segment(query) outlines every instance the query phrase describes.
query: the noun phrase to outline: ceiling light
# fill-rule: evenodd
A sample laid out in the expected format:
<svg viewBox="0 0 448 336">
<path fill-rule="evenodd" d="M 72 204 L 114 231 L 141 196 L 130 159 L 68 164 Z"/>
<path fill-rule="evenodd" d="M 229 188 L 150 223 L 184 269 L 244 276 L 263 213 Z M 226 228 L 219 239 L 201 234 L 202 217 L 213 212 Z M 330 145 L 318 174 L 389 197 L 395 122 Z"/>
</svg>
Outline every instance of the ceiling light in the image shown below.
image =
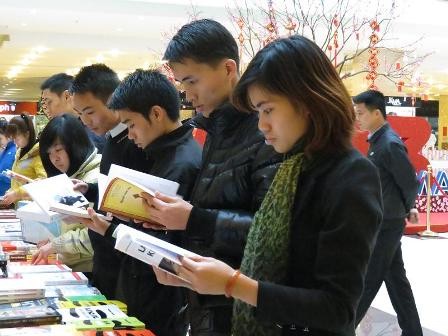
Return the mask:
<svg viewBox="0 0 448 336">
<path fill-rule="evenodd" d="M 23 91 L 23 89 L 17 88 L 7 88 L 9 89 L 5 89 L 5 91 Z"/>
<path fill-rule="evenodd" d="M 105 58 L 106 57 L 101 54 L 97 55 L 95 58 L 95 62 L 98 63 L 104 63 L 105 59 Z"/>
<path fill-rule="evenodd" d="M 113 57 L 116 57 L 120 55 L 121 53 L 122 55 L 122 51 L 119 50 L 119 49 L 113 48 L 115 49 L 112 49 L 106 52 L 108 54 Z"/>
</svg>

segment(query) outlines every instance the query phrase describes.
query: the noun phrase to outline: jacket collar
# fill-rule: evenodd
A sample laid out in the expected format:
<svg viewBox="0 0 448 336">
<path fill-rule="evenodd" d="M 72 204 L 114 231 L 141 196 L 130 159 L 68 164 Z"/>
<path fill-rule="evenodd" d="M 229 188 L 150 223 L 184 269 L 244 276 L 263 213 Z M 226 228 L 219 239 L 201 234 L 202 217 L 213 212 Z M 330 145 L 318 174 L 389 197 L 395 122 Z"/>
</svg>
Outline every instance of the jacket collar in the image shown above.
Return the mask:
<svg viewBox="0 0 448 336">
<path fill-rule="evenodd" d="M 100 164 L 100 156 L 97 157 L 97 152 L 98 152 L 97 148 L 95 148 L 85 161 L 74 174 L 71 175 L 71 178 L 75 178 L 81 173 L 85 171 L 88 171 L 95 168 Z M 96 161 L 98 162 L 93 162 Z M 92 165 L 90 164 L 93 163 Z M 87 167 L 90 166 L 92 167 Z"/>
<path fill-rule="evenodd" d="M 175 147 L 184 142 L 191 136 L 193 129 L 192 125 L 190 123 L 186 122 L 179 127 L 173 131 L 167 134 L 162 135 L 146 147 L 144 148 L 144 152 L 148 155 L 153 155 L 154 153 L 163 151 L 171 147 Z"/>
<path fill-rule="evenodd" d="M 369 143 L 376 143 L 381 136 L 388 130 L 390 129 L 390 126 L 388 122 L 387 122 L 382 126 L 369 137 L 368 140 Z"/>
<path fill-rule="evenodd" d="M 245 118 L 251 114 L 242 112 L 236 109 L 231 103 L 227 101 L 221 105 L 212 112 L 208 118 L 200 114 L 193 118 L 191 122 L 194 126 L 205 130 L 207 133 L 212 134 L 220 133 L 228 129 L 232 129 L 239 123 L 241 119 Z"/>
<path fill-rule="evenodd" d="M 8 142 L 4 150 L 5 153 L 6 151 L 11 149 L 11 148 L 15 147 L 15 145 L 14 141 L 8 141 Z"/>
</svg>

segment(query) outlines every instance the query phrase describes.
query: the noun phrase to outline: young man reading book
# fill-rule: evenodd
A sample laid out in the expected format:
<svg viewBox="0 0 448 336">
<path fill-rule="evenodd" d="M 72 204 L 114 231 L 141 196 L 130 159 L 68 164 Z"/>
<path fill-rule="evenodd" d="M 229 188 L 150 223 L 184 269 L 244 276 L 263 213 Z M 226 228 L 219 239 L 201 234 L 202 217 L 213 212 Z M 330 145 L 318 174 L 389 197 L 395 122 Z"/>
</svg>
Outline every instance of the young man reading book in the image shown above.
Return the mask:
<svg viewBox="0 0 448 336">
<path fill-rule="evenodd" d="M 148 158 L 147 165 L 145 172 L 155 176 L 171 180 L 179 183 L 178 193 L 185 199 L 189 199 L 201 162 L 201 149 L 192 136 L 193 127 L 188 123 L 181 125 L 179 112 L 180 104 L 178 92 L 165 76 L 156 71 L 148 70 L 137 70 L 123 80 L 114 92 L 108 104 L 109 108 L 118 112 L 121 120 L 128 128 L 128 138 L 134 141 L 137 146 L 143 148 Z M 178 288 L 163 286 L 158 283 L 152 270 L 147 264 L 125 254 L 122 259 L 117 289 L 117 298 L 128 305 L 128 314 L 136 317 L 145 322 L 146 326 L 160 336 L 185 336 L 187 330 L 184 318 L 179 313 L 184 304 L 183 292 Z M 141 224 L 128 225 L 164 240 L 179 244 L 178 236 L 180 232 L 168 231 L 157 231 L 143 228 Z M 110 226 L 107 222 L 96 220 L 90 224 L 93 229 L 110 239 L 116 226 L 113 222 Z"/>
<path fill-rule="evenodd" d="M 182 27 L 173 38 L 166 49 L 164 57 L 169 63 L 177 80 L 182 83 L 188 99 L 199 114 L 193 121 L 197 127 L 204 129 L 208 133 L 204 148 L 202 167 L 192 192 L 190 203 L 183 200 L 158 194 L 155 198 L 147 197 L 148 208 L 153 221 L 163 225 L 170 230 L 185 230 L 186 238 L 184 246 L 190 251 L 204 255 L 213 256 L 225 261 L 234 267 L 239 268 L 246 241 L 246 237 L 255 212 L 260 205 L 275 173 L 281 158 L 271 148 L 265 145 L 263 136 L 257 127 L 258 119 L 255 114 L 247 114 L 239 111 L 229 103 L 229 98 L 238 79 L 239 54 L 237 45 L 231 33 L 218 22 L 205 19 L 192 22 Z M 188 310 L 192 335 L 230 335 L 232 300 L 224 297 L 212 297 L 189 292 L 188 297 L 189 301 Z"/>
<path fill-rule="evenodd" d="M 104 64 L 94 64 L 82 68 L 73 81 L 70 91 L 72 93 L 73 107 L 85 125 L 97 135 L 106 135 L 106 140 L 103 150 L 100 166 L 100 174 L 107 174 L 112 163 L 143 172 L 147 166 L 145 153 L 127 138 L 127 126 L 121 123 L 119 115 L 107 107 L 107 102 L 120 82 L 116 73 Z M 89 230 L 89 235 L 94 252 L 93 260 L 92 283 L 109 299 L 114 299 L 120 264 L 120 259 L 112 244 L 94 231 Z M 81 184 L 80 191 L 84 192 L 88 200 L 96 203 L 98 199 L 98 193 L 97 184 Z"/>
</svg>

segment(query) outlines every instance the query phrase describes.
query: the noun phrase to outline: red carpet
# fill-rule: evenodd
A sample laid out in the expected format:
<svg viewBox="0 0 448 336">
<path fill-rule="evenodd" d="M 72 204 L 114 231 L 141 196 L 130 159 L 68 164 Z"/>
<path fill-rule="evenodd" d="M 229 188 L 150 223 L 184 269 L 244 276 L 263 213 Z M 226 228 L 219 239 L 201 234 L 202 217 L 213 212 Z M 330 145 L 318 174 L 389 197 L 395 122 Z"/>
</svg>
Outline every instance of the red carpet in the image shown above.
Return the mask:
<svg viewBox="0 0 448 336">
<path fill-rule="evenodd" d="M 431 230 L 435 232 L 448 232 L 448 213 L 431 213 L 430 218 Z M 426 213 L 419 213 L 419 224 L 411 224 L 408 222 L 405 230 L 405 234 L 415 234 L 421 231 L 426 230 Z"/>
</svg>

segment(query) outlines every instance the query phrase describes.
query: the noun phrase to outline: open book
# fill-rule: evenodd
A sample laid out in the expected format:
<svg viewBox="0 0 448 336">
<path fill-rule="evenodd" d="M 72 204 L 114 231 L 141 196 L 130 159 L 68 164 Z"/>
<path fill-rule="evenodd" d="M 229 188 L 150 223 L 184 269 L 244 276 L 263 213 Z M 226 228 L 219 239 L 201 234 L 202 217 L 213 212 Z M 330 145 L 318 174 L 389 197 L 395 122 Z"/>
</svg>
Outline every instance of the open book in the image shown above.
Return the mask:
<svg viewBox="0 0 448 336">
<path fill-rule="evenodd" d="M 115 249 L 123 252 L 148 264 L 155 266 L 160 269 L 176 276 L 180 276 L 178 272 L 182 257 L 188 255 L 193 255 L 191 251 L 186 250 L 150 235 L 137 230 L 123 224 L 120 224 L 116 229 L 116 240 Z"/>
<path fill-rule="evenodd" d="M 73 190 L 73 184 L 69 177 L 65 174 L 61 174 L 53 177 L 32 182 L 23 186 L 34 202 L 25 205 L 17 210 L 17 217 L 23 219 L 27 219 L 49 223 L 53 222 L 60 219 L 65 215 L 70 215 L 80 217 L 89 218 L 86 208 L 89 203 L 82 193 Z M 108 216 L 106 219 L 110 219 Z"/>
<path fill-rule="evenodd" d="M 169 196 L 175 196 L 179 187 L 179 183 L 123 167 L 113 164 L 110 169 L 108 176 L 100 175 L 98 182 L 99 197 L 98 206 L 100 210 L 133 219 L 144 221 L 150 220 L 148 212 L 143 206 L 143 200 L 140 193 L 145 192 L 153 196 L 158 191 Z"/>
<path fill-rule="evenodd" d="M 2 171 L 2 175 L 4 175 L 12 179 L 14 179 L 22 183 L 30 183 L 34 182 L 34 180 L 28 177 L 8 169 Z"/>
</svg>

